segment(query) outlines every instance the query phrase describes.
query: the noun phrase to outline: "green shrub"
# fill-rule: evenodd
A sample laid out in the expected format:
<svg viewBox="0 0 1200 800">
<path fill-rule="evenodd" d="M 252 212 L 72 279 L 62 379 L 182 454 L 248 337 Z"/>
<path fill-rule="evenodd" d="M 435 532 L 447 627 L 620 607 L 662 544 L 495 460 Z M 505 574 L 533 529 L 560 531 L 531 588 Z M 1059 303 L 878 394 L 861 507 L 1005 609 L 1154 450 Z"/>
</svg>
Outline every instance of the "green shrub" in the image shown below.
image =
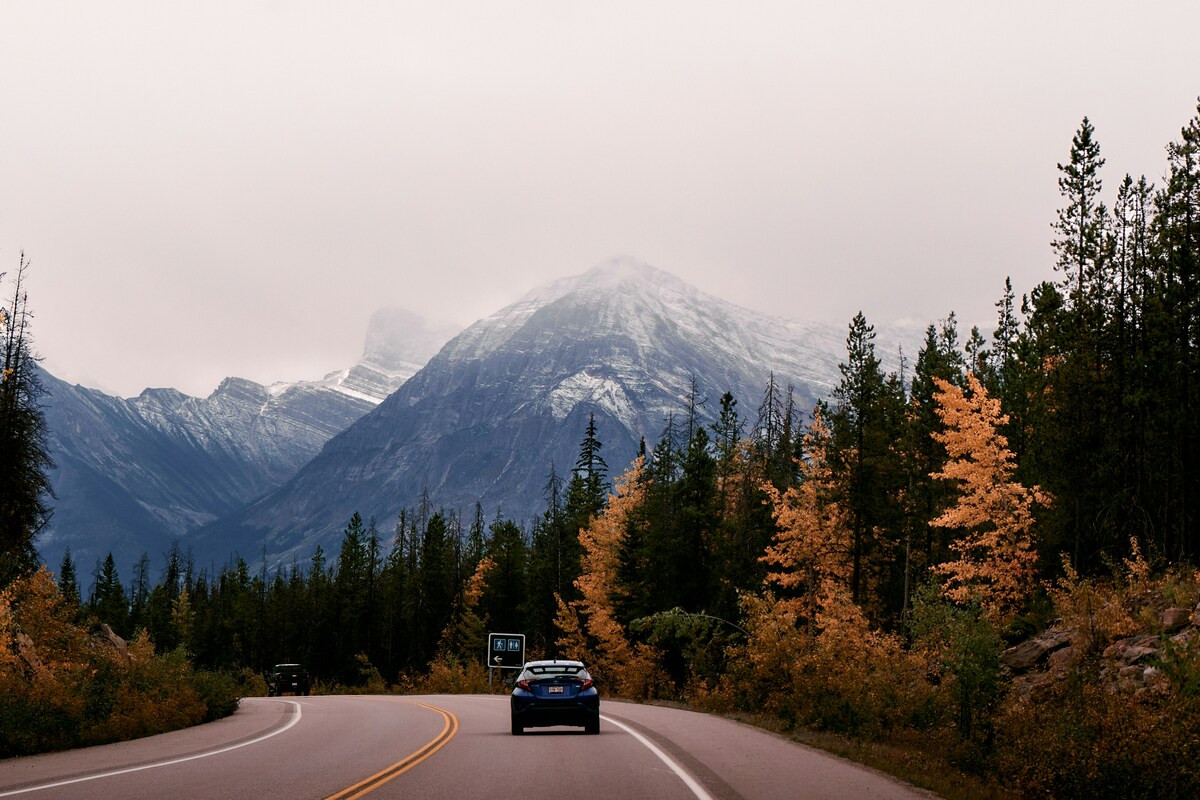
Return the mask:
<svg viewBox="0 0 1200 800">
<path fill-rule="evenodd" d="M 216 720 L 230 715 L 236 711 L 241 695 L 241 687 L 236 677 L 228 672 L 199 670 L 191 674 L 191 686 L 195 689 L 206 708 L 204 722 Z"/>
<path fill-rule="evenodd" d="M 1098 663 L 1090 660 L 1035 694 L 1011 698 L 997 716 L 996 762 L 999 779 L 1022 796 L 1033 798 L 1152 798 L 1166 800 L 1200 797 L 1200 704 L 1193 698 L 1184 698 L 1161 687 L 1130 693 L 1116 690 L 1098 680 Z"/>
</svg>

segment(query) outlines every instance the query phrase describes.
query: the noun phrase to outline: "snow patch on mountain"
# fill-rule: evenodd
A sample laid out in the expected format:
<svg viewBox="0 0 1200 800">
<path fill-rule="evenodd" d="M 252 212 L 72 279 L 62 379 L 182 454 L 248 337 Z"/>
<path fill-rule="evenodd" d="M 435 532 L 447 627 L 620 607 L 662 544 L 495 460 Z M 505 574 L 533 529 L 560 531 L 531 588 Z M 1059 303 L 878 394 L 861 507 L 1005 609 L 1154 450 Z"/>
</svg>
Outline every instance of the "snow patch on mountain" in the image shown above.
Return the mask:
<svg viewBox="0 0 1200 800">
<path fill-rule="evenodd" d="M 621 383 L 609 377 L 592 375 L 586 369 L 561 381 L 550 393 L 548 399 L 552 413 L 555 419 L 560 421 L 566 419 L 579 404 L 586 402 L 596 406 L 615 417 L 628 427 L 632 427 L 636 424 L 637 410 Z"/>
</svg>

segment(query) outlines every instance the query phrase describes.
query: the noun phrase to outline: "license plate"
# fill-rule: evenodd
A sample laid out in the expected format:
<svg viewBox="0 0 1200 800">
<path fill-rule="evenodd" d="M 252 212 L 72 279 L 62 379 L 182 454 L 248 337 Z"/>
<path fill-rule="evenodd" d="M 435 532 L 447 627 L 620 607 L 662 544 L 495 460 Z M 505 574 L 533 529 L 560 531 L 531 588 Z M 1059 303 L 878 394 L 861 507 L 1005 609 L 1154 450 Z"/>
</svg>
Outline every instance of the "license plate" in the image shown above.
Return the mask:
<svg viewBox="0 0 1200 800">
<path fill-rule="evenodd" d="M 564 686 L 548 686 L 548 694 L 564 694 Z"/>
</svg>

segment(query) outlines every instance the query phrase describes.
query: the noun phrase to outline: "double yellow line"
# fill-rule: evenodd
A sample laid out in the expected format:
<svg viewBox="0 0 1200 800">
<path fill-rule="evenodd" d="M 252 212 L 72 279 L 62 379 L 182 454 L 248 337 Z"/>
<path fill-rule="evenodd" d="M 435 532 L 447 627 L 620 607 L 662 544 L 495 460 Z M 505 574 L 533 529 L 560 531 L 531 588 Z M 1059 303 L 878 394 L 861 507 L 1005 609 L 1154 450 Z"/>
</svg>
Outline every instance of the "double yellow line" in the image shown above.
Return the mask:
<svg viewBox="0 0 1200 800">
<path fill-rule="evenodd" d="M 376 789 L 409 770 L 428 758 L 444 746 L 457 732 L 459 725 L 457 717 L 449 711 L 422 703 L 416 704 L 442 715 L 444 722 L 444 727 L 438 735 L 412 754 L 379 772 L 361 781 L 326 798 L 326 800 L 355 800 Z"/>
</svg>

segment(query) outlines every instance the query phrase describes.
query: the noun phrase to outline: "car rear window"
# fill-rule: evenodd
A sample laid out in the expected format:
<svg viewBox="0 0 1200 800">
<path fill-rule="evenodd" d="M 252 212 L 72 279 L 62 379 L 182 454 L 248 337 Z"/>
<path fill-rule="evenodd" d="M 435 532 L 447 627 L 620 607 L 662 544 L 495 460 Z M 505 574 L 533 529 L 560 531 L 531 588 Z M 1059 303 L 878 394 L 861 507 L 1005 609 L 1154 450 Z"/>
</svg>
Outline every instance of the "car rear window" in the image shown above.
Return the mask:
<svg viewBox="0 0 1200 800">
<path fill-rule="evenodd" d="M 580 666 L 564 665 L 546 665 L 528 667 L 527 672 L 535 677 L 552 677 L 557 676 L 582 677 L 587 677 L 586 670 Z"/>
</svg>

